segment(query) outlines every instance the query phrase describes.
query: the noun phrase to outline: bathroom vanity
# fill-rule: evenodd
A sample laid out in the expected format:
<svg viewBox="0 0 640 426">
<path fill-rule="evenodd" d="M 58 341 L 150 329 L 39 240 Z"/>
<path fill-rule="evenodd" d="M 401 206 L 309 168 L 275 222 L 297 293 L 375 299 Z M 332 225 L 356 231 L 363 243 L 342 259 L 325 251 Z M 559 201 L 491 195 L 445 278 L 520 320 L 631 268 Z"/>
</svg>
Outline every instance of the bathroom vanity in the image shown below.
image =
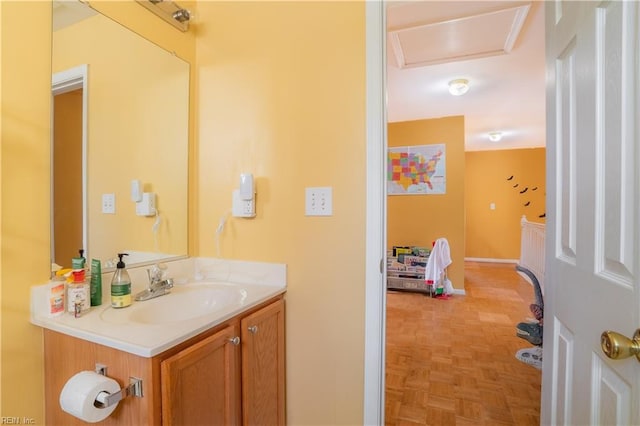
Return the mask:
<svg viewBox="0 0 640 426">
<path fill-rule="evenodd" d="M 263 264 L 205 259 L 189 259 L 175 263 L 171 269 L 177 283 L 171 294 L 147 301 L 134 303 L 130 308 L 114 309 L 106 305 L 95 307 L 79 319 L 67 314 L 50 319 L 39 310 L 41 295 L 36 287 L 32 295 L 32 322 L 44 328 L 45 358 L 45 399 L 46 425 L 82 425 L 87 423 L 61 410 L 59 402 L 60 392 L 69 378 L 79 371 L 95 370 L 97 364 L 107 367 L 106 375 L 125 387 L 133 378 L 142 380 L 143 397 L 128 397 L 120 401 L 114 412 L 101 423 L 108 425 L 209 425 L 258 424 L 285 425 L 285 352 L 284 299 L 286 272 L 284 265 Z M 130 271 L 133 282 L 138 272 Z"/>
</svg>

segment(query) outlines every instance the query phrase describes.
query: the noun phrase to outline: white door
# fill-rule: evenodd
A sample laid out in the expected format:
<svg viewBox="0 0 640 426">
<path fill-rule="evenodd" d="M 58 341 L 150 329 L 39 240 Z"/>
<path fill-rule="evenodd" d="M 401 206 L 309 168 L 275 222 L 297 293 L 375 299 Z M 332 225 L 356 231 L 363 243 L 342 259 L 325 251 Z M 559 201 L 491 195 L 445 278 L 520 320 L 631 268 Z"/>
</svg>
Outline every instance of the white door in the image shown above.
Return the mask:
<svg viewBox="0 0 640 426">
<path fill-rule="evenodd" d="M 547 97 L 547 216 L 544 353 L 541 423 L 545 425 L 617 425 L 640 424 L 640 364 L 635 357 L 613 360 L 606 357 L 601 348 L 601 333 L 610 329 L 631 337 L 640 325 L 640 139 L 639 77 L 640 73 L 639 36 L 639 9 L 636 1 L 546 3 Z"/>
</svg>

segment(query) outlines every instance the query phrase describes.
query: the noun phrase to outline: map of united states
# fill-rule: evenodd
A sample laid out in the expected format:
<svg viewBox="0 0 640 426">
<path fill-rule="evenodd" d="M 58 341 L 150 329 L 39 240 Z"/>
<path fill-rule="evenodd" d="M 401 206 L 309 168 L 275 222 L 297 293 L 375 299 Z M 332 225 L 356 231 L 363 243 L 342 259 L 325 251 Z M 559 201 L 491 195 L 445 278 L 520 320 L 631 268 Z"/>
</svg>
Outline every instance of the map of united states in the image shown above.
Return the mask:
<svg viewBox="0 0 640 426">
<path fill-rule="evenodd" d="M 402 152 L 394 152 L 390 151 L 388 154 L 388 180 L 396 183 L 402 186 L 406 192 L 409 188 L 413 185 L 425 184 L 431 190 L 433 189 L 432 178 L 436 170 L 438 163 L 443 158 L 443 151 L 439 150 L 429 158 L 420 153 Z"/>
</svg>

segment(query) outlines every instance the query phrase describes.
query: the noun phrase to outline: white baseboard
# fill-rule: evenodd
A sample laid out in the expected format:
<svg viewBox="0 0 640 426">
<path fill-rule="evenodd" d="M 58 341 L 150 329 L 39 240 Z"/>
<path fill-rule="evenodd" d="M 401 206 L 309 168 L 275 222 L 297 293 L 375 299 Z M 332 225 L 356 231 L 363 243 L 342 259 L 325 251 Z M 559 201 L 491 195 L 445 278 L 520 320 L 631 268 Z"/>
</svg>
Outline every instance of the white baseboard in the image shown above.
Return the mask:
<svg viewBox="0 0 640 426">
<path fill-rule="evenodd" d="M 519 263 L 519 259 L 503 259 L 487 258 L 483 258 L 465 257 L 465 261 L 477 262 L 492 263 L 511 263 L 515 264 Z"/>
<path fill-rule="evenodd" d="M 462 296 L 466 295 L 466 291 L 463 289 L 456 289 L 454 288 L 453 294 L 456 295 L 462 295 Z"/>
</svg>

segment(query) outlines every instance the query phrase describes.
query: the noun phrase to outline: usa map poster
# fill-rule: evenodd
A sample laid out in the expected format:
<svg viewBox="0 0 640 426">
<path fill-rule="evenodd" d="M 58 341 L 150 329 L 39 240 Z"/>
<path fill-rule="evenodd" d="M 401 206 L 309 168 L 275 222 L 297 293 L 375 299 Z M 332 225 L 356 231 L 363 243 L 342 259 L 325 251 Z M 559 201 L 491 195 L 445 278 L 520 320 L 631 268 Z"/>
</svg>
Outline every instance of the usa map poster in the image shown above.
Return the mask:
<svg viewBox="0 0 640 426">
<path fill-rule="evenodd" d="M 445 144 L 393 147 L 388 148 L 387 169 L 387 187 L 389 195 L 443 194 L 446 192 Z"/>
</svg>

